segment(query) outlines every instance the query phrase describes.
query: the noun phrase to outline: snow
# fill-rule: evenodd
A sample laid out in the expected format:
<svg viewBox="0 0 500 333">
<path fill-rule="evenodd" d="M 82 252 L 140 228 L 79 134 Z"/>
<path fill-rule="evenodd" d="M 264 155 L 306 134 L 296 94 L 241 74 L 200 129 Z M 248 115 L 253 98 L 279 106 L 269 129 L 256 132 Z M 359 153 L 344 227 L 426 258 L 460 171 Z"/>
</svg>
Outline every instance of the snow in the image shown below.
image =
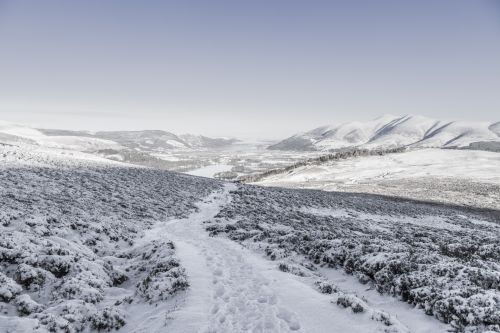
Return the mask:
<svg viewBox="0 0 500 333">
<path fill-rule="evenodd" d="M 373 306 L 393 315 L 404 323 L 414 333 L 426 333 L 430 332 L 437 333 L 441 332 L 444 333 L 449 332 L 449 326 L 444 324 L 437 323 L 434 319 L 408 304 L 403 303 L 397 299 L 382 295 L 372 288 L 367 288 L 367 286 L 359 283 L 356 278 L 341 271 L 342 270 L 321 268 L 320 272 L 337 286 L 347 293 L 354 294 L 363 299 Z"/>
<path fill-rule="evenodd" d="M 109 161 L 86 153 L 20 143 L 16 145 L 0 145 L 0 331 L 22 332 L 69 331 L 166 332 L 417 332 L 444 332 L 452 327 L 437 320 L 481 331 L 483 322 L 497 328 L 498 292 L 498 213 L 419 203 L 370 195 L 277 189 L 234 184 Z M 353 184 L 387 178 L 397 182 L 425 177 L 443 178 L 445 170 L 454 177 L 498 184 L 499 159 L 495 153 L 425 149 L 408 153 L 366 157 L 296 170 L 289 175 L 300 183 L 305 175 L 324 181 L 333 173 L 335 181 Z M 219 163 L 196 171 L 210 176 L 231 166 Z M 385 172 L 374 170 L 377 165 L 385 167 Z M 327 171 L 317 176 L 317 170 Z"/>
<path fill-rule="evenodd" d="M 363 122 L 352 122 L 331 126 L 323 126 L 301 134 L 297 134 L 272 146 L 271 149 L 292 150 L 329 150 L 355 146 L 367 148 L 374 148 L 402 146 L 427 147 L 459 147 L 468 146 L 471 142 L 490 141 L 500 141 L 498 134 L 498 123 L 493 124 L 485 122 L 444 121 L 416 115 L 395 116 L 391 115 L 385 115 L 374 120 Z"/>
<path fill-rule="evenodd" d="M 176 259 L 175 250 L 168 238 L 141 240 L 141 235 L 157 222 L 188 216 L 195 208 L 193 204 L 221 186 L 210 180 L 145 168 L 131 167 L 125 164 L 81 158 L 89 154 L 74 152 L 70 154 L 57 150 L 30 146 L 26 148 L 0 145 L 0 199 L 2 206 L 0 213 L 0 280 L 5 276 L 5 281 L 0 282 L 0 328 L 14 332 L 32 332 L 32 327 L 38 327 L 34 332 L 66 332 L 112 330 L 146 320 L 148 313 L 150 322 L 155 317 L 159 333 L 164 323 L 164 313 L 158 314 L 158 309 L 169 310 L 188 286 L 183 268 Z M 150 333 L 155 326 L 149 326 Z"/>
<path fill-rule="evenodd" d="M 323 208 L 305 207 L 299 210 L 299 211 L 310 214 L 325 217 L 343 218 L 354 217 L 359 220 L 374 223 L 379 230 L 383 230 L 384 228 L 376 225 L 380 223 L 389 223 L 393 224 L 402 223 L 406 223 L 421 226 L 436 228 L 446 230 L 460 231 L 463 228 L 441 217 L 426 215 L 416 217 L 402 216 L 391 216 L 368 213 L 362 213 L 351 210 L 351 211 L 344 209 L 331 209 Z M 496 225 L 492 225 L 485 221 L 470 221 L 473 223 L 495 227 L 499 227 Z"/>
<path fill-rule="evenodd" d="M 3 167 L 9 167 L 7 166 L 18 167 L 21 165 L 29 167 L 40 166 L 74 167 L 79 165 L 94 166 L 131 166 L 126 164 L 100 157 L 93 154 L 63 149 L 49 148 L 29 144 L 5 145 L 0 144 L 0 148 L 1 162 Z"/>
<path fill-rule="evenodd" d="M 400 196 L 422 200 L 433 200 L 437 201 L 495 208 L 500 208 L 500 154 L 493 152 L 428 148 L 412 150 L 407 152 L 380 156 L 366 156 L 328 162 L 318 165 L 309 165 L 297 168 L 287 173 L 282 173 L 266 177 L 256 183 L 260 185 L 318 189 L 332 191 L 364 192 Z"/>
<path fill-rule="evenodd" d="M 452 147 L 456 146 L 460 147 L 465 146 L 472 142 L 485 141 L 499 141 L 499 138 L 490 126 L 490 123 L 484 122 L 453 122 L 445 124 L 430 133 L 421 141 L 413 145 L 419 147 Z"/>
<path fill-rule="evenodd" d="M 327 132 L 322 133 L 322 138 L 317 139 L 317 146 L 321 149 L 334 149 L 348 146 L 364 144 L 371 140 L 376 134 L 379 131 L 389 124 L 395 121 L 398 117 L 390 115 L 385 115 L 371 121 L 363 122 L 351 122 L 335 127 L 329 127 Z"/>
<path fill-rule="evenodd" d="M 404 116 L 388 123 L 379 130 L 375 132 L 368 142 L 366 142 L 367 146 L 397 146 L 408 145 L 417 142 L 422 139 L 433 129 L 440 126 L 441 122 L 437 120 L 419 116 Z"/>
<path fill-rule="evenodd" d="M 121 148 L 121 146 L 115 142 L 98 138 L 71 136 L 47 136 L 38 130 L 24 126 L 1 121 L 0 122 L 0 133 L 11 135 L 22 138 L 31 140 L 37 143 L 37 144 L 46 148 L 54 148 L 83 151 L 87 151 L 105 149 L 114 149 Z"/>
<path fill-rule="evenodd" d="M 175 148 L 179 149 L 183 149 L 187 148 L 186 144 L 183 143 L 176 140 L 166 140 L 165 142 L 169 145 L 170 145 Z M 149 141 L 151 141 L 150 139 Z M 152 142 L 151 143 L 152 145 Z"/>
<path fill-rule="evenodd" d="M 363 194 L 353 194 L 241 186 L 232 192 L 231 201 L 206 228 L 214 235 L 223 234 L 251 249 L 259 251 L 275 262 L 281 271 L 299 276 L 302 281 L 318 279 L 318 290 L 330 295 L 333 302 L 362 318 L 366 316 L 389 323 L 390 330 L 401 332 L 442 332 L 451 329 L 425 315 L 431 315 L 445 323 L 449 323 L 460 331 L 481 332 L 486 330 L 481 323 L 489 325 L 491 329 L 498 329 L 499 296 L 497 287 L 500 280 L 497 251 L 498 235 L 498 212 L 431 204 Z M 341 270 L 350 275 L 353 286 L 345 283 L 334 274 Z M 376 292 L 364 293 L 368 289 Z"/>
<path fill-rule="evenodd" d="M 29 138 L 37 138 L 45 136 L 39 131 L 25 126 L 24 126 L 0 120 L 0 132 L 11 135 Z"/>
<path fill-rule="evenodd" d="M 298 211 L 305 213 L 311 214 L 319 216 L 329 216 L 339 218 L 343 218 L 348 217 L 350 216 L 350 212 L 344 209 L 336 209 L 334 210 L 326 208 L 307 207 L 303 207 Z"/>
<path fill-rule="evenodd" d="M 319 293 L 308 284 L 302 281 L 298 277 L 276 270 L 275 266 L 257 254 L 227 239 L 216 237 L 209 237 L 204 230 L 203 222 L 213 218 L 230 200 L 228 193 L 236 187 L 231 184 L 227 184 L 223 193 L 215 193 L 198 205 L 198 212 L 194 213 L 184 220 L 174 220 L 152 229 L 146 234 L 153 238 L 168 235 L 177 246 L 177 254 L 186 269 L 191 285 L 184 305 L 169 314 L 172 319 L 165 328 L 173 332 L 309 332 L 367 332 L 383 326 L 365 317 L 356 316 L 333 305 L 329 296 Z"/>
<path fill-rule="evenodd" d="M 231 170 L 233 166 L 232 165 L 224 164 L 212 164 L 214 165 L 210 165 L 186 172 L 186 173 L 191 175 L 204 177 L 211 178 L 217 173 Z"/>
<path fill-rule="evenodd" d="M 160 153 L 153 153 L 152 156 L 157 157 L 164 160 L 168 161 L 173 162 L 181 161 L 181 158 L 174 156 L 170 154 Z"/>
<path fill-rule="evenodd" d="M 500 137 L 500 122 L 497 122 L 489 126 L 489 129 Z"/>
<path fill-rule="evenodd" d="M 316 166 L 306 166 L 296 170 L 291 174 L 286 174 L 270 177 L 265 181 L 268 183 L 283 180 L 289 182 L 322 181 L 334 181 L 357 182 L 376 179 L 392 179 L 430 177 L 449 177 L 470 179 L 500 184 L 500 154 L 491 152 L 460 150 L 422 149 L 398 154 L 389 154 L 382 156 L 368 156 L 337 161 Z"/>
</svg>

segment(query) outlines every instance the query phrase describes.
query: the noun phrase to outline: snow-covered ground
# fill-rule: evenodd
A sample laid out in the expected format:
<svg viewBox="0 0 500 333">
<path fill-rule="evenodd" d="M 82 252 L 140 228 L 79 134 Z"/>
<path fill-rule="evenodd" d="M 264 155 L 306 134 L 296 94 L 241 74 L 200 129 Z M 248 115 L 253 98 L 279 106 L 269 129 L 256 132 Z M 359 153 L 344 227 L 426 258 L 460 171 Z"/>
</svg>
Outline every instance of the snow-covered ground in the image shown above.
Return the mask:
<svg viewBox="0 0 500 333">
<path fill-rule="evenodd" d="M 210 179 L 133 166 L 74 151 L 37 147 L 27 143 L 0 146 L 0 332 L 91 332 L 115 330 L 121 332 L 362 332 L 444 332 L 448 330 L 477 332 L 500 329 L 500 256 L 498 245 L 500 232 L 498 212 L 434 205 L 368 195 L 277 189 L 224 183 Z"/>
<path fill-rule="evenodd" d="M 482 332 L 488 329 L 500 331 L 500 257 L 498 242 L 500 235 L 500 212 L 408 201 L 396 198 L 386 198 L 372 195 L 240 186 L 231 194 L 231 202 L 218 213 L 214 222 L 209 223 L 207 229 L 214 235 L 226 234 L 232 239 L 268 256 L 280 270 L 300 276 L 303 281 L 314 280 L 320 291 L 331 296 L 332 302 L 360 315 L 360 321 L 364 314 L 375 321 L 387 319 L 389 332 L 436 332 L 450 330 L 473 332 Z M 447 328 L 427 317 L 424 313 L 452 325 Z"/>
<path fill-rule="evenodd" d="M 191 175 L 205 177 L 213 178 L 214 175 L 220 172 L 229 171 L 231 170 L 233 166 L 226 164 L 215 164 L 206 166 L 193 170 L 187 171 L 186 173 Z"/>
<path fill-rule="evenodd" d="M 225 238 L 211 237 L 205 232 L 203 223 L 212 220 L 230 201 L 229 191 L 237 188 L 229 183 L 224 192 L 216 192 L 198 206 L 199 210 L 186 219 L 170 221 L 159 229 L 152 229 L 149 233 L 156 235 L 167 235 L 177 245 L 177 253 L 186 270 L 191 286 L 184 303 L 169 315 L 171 319 L 166 323 L 166 330 L 173 332 L 316 332 L 362 332 L 383 331 L 384 324 L 370 320 L 367 316 L 357 316 L 350 312 L 341 309 L 331 303 L 331 297 L 320 293 L 299 277 L 279 271 L 274 265 L 259 255 Z M 432 320 L 431 328 L 439 330 L 440 324 Z"/>
<path fill-rule="evenodd" d="M 420 149 L 401 153 L 378 156 L 365 156 L 300 167 L 289 172 L 270 176 L 258 182 L 258 185 L 318 189 L 329 191 L 341 191 L 371 193 L 405 197 L 422 200 L 432 200 L 450 203 L 500 209 L 500 154 L 491 152 L 464 150 L 438 149 Z"/>
<path fill-rule="evenodd" d="M 222 186 L 212 180 L 116 163 L 84 154 L 45 148 L 37 149 L 0 145 L 0 332 L 73 332 L 117 329 L 132 322 L 136 318 L 174 301 L 188 286 L 183 268 L 176 257 L 174 244 L 166 237 L 154 240 L 145 237 L 144 231 L 153 227 L 159 222 L 186 217 L 197 208 L 194 204 Z"/>
<path fill-rule="evenodd" d="M 19 143 L 13 145 L 0 143 L 0 152 L 2 167 L 6 167 L 10 166 L 15 167 L 23 166 L 30 167 L 75 167 L 92 166 L 96 167 L 99 166 L 103 167 L 110 166 L 133 166 L 107 159 L 88 153 L 65 149 L 51 148 L 31 144 Z"/>
</svg>

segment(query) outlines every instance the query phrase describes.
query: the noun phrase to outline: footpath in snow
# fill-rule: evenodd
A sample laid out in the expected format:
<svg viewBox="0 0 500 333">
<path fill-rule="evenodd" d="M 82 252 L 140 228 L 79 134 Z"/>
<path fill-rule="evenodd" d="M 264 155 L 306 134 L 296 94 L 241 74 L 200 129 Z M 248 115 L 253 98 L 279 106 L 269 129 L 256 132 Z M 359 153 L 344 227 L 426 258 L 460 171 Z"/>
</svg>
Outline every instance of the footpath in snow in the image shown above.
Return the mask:
<svg viewBox="0 0 500 333">
<path fill-rule="evenodd" d="M 331 303 L 331 297 L 320 293 L 293 275 L 279 271 L 272 262 L 228 239 L 217 237 L 210 237 L 203 226 L 203 222 L 213 218 L 230 199 L 229 191 L 233 188 L 234 184 L 227 184 L 224 190 L 212 194 L 198 205 L 199 210 L 187 218 L 167 222 L 147 231 L 146 238 L 156 239 L 166 235 L 176 244 L 176 252 L 187 272 L 189 278 L 190 286 L 186 299 L 172 312 L 168 314 L 167 329 L 171 332 L 344 332 L 384 332 L 386 327 L 365 317 L 361 317 L 338 307 Z"/>
</svg>

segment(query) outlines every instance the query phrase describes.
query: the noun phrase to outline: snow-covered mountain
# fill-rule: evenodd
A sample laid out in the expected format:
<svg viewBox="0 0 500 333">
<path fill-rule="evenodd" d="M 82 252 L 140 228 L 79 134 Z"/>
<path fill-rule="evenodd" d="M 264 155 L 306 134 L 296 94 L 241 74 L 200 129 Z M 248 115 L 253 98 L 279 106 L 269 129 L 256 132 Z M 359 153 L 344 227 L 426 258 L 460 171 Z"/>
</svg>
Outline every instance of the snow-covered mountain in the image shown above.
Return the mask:
<svg viewBox="0 0 500 333">
<path fill-rule="evenodd" d="M 4 121 L 0 121 L 0 142 L 7 143 L 24 143 L 33 144 L 48 148 L 56 148 L 89 152 L 104 150 L 118 150 L 126 148 L 147 152 L 158 152 L 182 149 L 201 149 L 219 147 L 230 145 L 238 140 L 223 138 L 211 138 L 199 135 L 186 134 L 184 135 L 177 135 L 170 132 L 159 130 L 127 131 L 102 131 L 98 132 L 82 131 L 76 131 L 53 129 L 37 129 Z"/>
<path fill-rule="evenodd" d="M 218 147 L 230 145 L 236 141 L 235 139 L 217 138 L 210 138 L 205 136 L 189 134 L 177 135 L 167 131 L 159 130 L 123 131 L 110 131 L 90 132 L 42 129 L 40 131 L 49 136 L 79 136 L 104 139 L 113 141 L 121 145 L 132 149 L 136 149 L 144 151 L 153 152 L 180 149 L 200 149 Z"/>
<path fill-rule="evenodd" d="M 47 135 L 41 130 L 36 129 L 29 127 L 8 122 L 0 121 L 0 142 L 7 143 L 25 143 L 37 145 L 48 148 L 56 148 L 80 151 L 93 151 L 105 149 L 117 149 L 124 148 L 119 143 L 101 138 L 89 136 L 78 135 L 76 131 L 73 135 L 65 135 L 61 134 Z"/>
<path fill-rule="evenodd" d="M 179 136 L 183 141 L 187 143 L 190 147 L 195 148 L 215 148 L 224 147 L 232 144 L 239 141 L 239 140 L 231 138 L 212 138 L 200 135 L 184 134 Z"/>
<path fill-rule="evenodd" d="M 323 126 L 304 133 L 295 135 L 269 147 L 269 149 L 286 150 L 328 150 L 358 146 L 369 148 L 383 148 L 399 146 L 424 147 L 439 147 L 444 148 L 465 147 L 472 143 L 485 142 L 500 142 L 500 121 L 493 124 L 486 122 L 445 121 L 419 116 L 409 115 L 401 116 L 385 115 L 376 119 L 365 122 L 350 122 L 334 126 Z"/>
</svg>

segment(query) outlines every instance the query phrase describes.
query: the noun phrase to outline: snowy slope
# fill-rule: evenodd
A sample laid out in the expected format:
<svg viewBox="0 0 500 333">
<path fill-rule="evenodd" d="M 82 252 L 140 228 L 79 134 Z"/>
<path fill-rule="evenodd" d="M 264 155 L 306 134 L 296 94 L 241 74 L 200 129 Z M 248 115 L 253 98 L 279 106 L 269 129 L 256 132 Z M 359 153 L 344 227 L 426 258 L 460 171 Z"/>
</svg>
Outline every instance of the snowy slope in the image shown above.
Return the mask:
<svg viewBox="0 0 500 333">
<path fill-rule="evenodd" d="M 1 162 L 3 166 L 48 167 L 62 167 L 66 168 L 81 167 L 95 167 L 126 166 L 131 167 L 132 165 L 115 161 L 97 156 L 93 154 L 71 150 L 41 147 L 37 145 L 18 143 L 14 145 L 0 143 L 0 154 L 2 157 Z"/>
<path fill-rule="evenodd" d="M 500 122 L 496 122 L 498 123 L 495 123 L 489 126 L 489 129 L 500 137 Z"/>
<path fill-rule="evenodd" d="M 167 237 L 151 240 L 144 231 L 155 227 L 157 223 L 176 218 L 185 218 L 196 210 L 195 203 L 221 187 L 210 180 L 150 169 L 131 167 L 105 160 L 81 158 L 89 154 L 67 154 L 65 159 L 53 149 L 35 150 L 11 150 L 19 147 L 0 146 L 6 148 L 0 155 L 0 332 L 91 332 L 115 330 L 134 323 L 134 314 L 145 320 L 148 312 L 158 316 L 167 304 L 170 309 L 188 287 L 185 271 L 176 256 L 175 247 Z M 152 329 L 154 323 L 164 327 L 163 315 L 160 319 L 149 318 L 148 332 L 160 332 Z"/>
<path fill-rule="evenodd" d="M 47 148 L 56 148 L 83 151 L 93 151 L 103 149 L 118 149 L 122 147 L 115 142 L 98 138 L 74 136 L 48 136 L 39 130 L 24 126 L 1 121 L 0 122 L 0 136 L 1 141 L 9 143 L 10 142 L 28 141 Z"/>
<path fill-rule="evenodd" d="M 499 212 L 461 208 L 362 194 L 333 193 L 252 186 L 240 186 L 231 193 L 231 200 L 206 227 L 214 235 L 223 234 L 249 248 L 265 254 L 281 271 L 296 275 L 298 280 L 311 283 L 331 299 L 331 303 L 359 317 L 351 327 L 356 332 L 378 332 L 381 328 L 372 329 L 357 327 L 367 319 L 386 323 L 383 332 L 479 332 L 500 330 L 500 293 L 498 287 L 500 280 L 500 255 L 497 242 L 500 235 Z M 328 324 L 316 328 L 308 327 L 307 332 L 349 332 L 349 329 Z M 428 315 L 450 324 L 452 327 L 438 326 Z M 323 307 L 318 305 L 317 314 L 321 314 Z M 293 301 L 289 303 L 292 307 L 297 304 Z M 305 312 L 297 311 L 299 317 Z M 318 318 L 312 313 L 310 319 Z M 339 318 L 340 324 L 347 320 Z M 397 296 L 393 300 L 388 295 Z"/>
<path fill-rule="evenodd" d="M 56 148 L 89 152 L 93 152 L 107 150 L 114 150 L 133 149 L 148 153 L 152 153 L 175 150 L 208 149 L 228 146 L 238 140 L 233 139 L 219 138 L 211 138 L 199 135 L 186 134 L 179 136 L 167 131 L 155 130 L 131 131 L 105 131 L 97 132 L 50 129 L 37 129 L 4 121 L 0 121 L 0 142 L 15 144 L 21 142 L 34 144 L 48 148 Z"/>
<path fill-rule="evenodd" d="M 328 127 L 328 130 L 320 134 L 324 138 L 316 144 L 320 149 L 333 149 L 356 145 L 361 145 L 371 140 L 374 136 L 374 134 L 384 130 L 388 123 L 390 124 L 394 119 L 394 117 L 390 115 L 385 115 L 369 122 L 351 122 L 335 127 Z"/>
<path fill-rule="evenodd" d="M 297 168 L 290 173 L 277 175 L 268 177 L 265 182 L 270 183 L 276 181 L 302 182 L 313 181 L 339 181 L 352 183 L 380 179 L 387 179 L 396 180 L 406 178 L 437 177 L 447 177 L 459 179 L 467 179 L 500 184 L 500 155 L 496 153 L 479 151 L 457 150 L 444 150 L 428 148 L 401 153 L 378 156 L 366 156 L 330 162 L 318 165 L 310 165 Z"/>
<path fill-rule="evenodd" d="M 419 116 L 404 116 L 391 121 L 379 129 L 375 131 L 368 142 L 367 142 L 369 146 L 403 146 L 412 144 L 424 138 L 435 128 L 440 126 L 441 122 L 433 119 Z"/>
<path fill-rule="evenodd" d="M 125 131 L 99 132 L 95 133 L 95 136 L 112 140 L 121 144 L 129 148 L 153 151 L 156 150 L 185 149 L 190 147 L 180 138 L 176 135 L 170 132 L 155 130 L 147 130 L 145 131 Z"/>
<path fill-rule="evenodd" d="M 76 131 L 40 129 L 40 131 L 49 136 L 78 136 L 104 139 L 113 141 L 128 148 L 137 149 L 148 152 L 159 152 L 173 150 L 203 149 L 207 148 L 224 147 L 232 144 L 235 140 L 222 138 L 211 138 L 199 135 L 186 134 L 182 135 L 177 135 L 170 132 L 159 130 L 123 131 L 112 131 L 88 132 Z"/>
<path fill-rule="evenodd" d="M 453 122 L 440 126 L 439 128 L 433 129 L 427 134 L 424 137 L 421 141 L 414 144 L 413 146 L 420 147 L 464 147 L 473 142 L 488 141 L 500 141 L 500 137 L 494 132 L 495 128 L 490 123 L 482 122 L 470 123 L 472 122 Z"/>
<path fill-rule="evenodd" d="M 307 188 L 334 191 L 364 192 L 400 196 L 423 200 L 431 200 L 500 209 L 500 154 L 492 152 L 427 148 L 400 153 L 380 156 L 366 156 L 335 161 L 314 165 L 308 165 L 297 168 L 292 171 L 270 176 L 258 182 L 259 185 L 299 188 Z"/>
<path fill-rule="evenodd" d="M 487 141 L 500 141 L 500 123 L 493 124 L 484 122 L 461 122 L 455 121 L 449 122 L 418 116 L 399 116 L 385 115 L 374 120 L 366 122 L 352 122 L 334 126 L 326 126 L 317 128 L 305 133 L 295 135 L 270 147 L 270 149 L 289 150 L 327 150 L 358 146 L 369 148 L 403 146 L 428 147 L 464 147 L 474 142 Z"/>
<path fill-rule="evenodd" d="M 224 138 L 211 138 L 200 135 L 185 134 L 178 136 L 192 148 L 216 148 L 225 147 L 231 145 L 239 140 L 234 139 Z"/>
</svg>

